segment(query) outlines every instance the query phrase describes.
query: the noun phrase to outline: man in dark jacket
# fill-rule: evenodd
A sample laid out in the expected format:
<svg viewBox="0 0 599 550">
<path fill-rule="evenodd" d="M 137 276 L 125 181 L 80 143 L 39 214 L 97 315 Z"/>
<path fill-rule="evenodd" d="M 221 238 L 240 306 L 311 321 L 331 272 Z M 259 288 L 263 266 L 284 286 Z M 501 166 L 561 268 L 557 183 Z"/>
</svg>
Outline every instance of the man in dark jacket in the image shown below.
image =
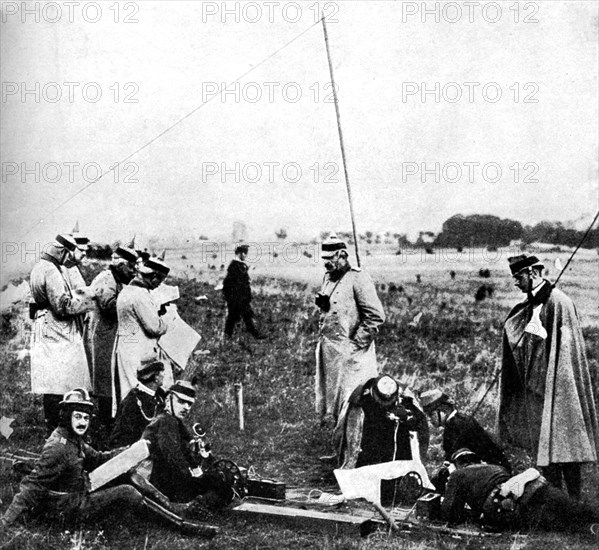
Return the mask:
<svg viewBox="0 0 599 550">
<path fill-rule="evenodd" d="M 425 392 L 421 395 L 420 400 L 423 409 L 435 426 L 443 427 L 443 448 L 447 462 L 456 450 L 466 447 L 476 453 L 485 463 L 500 465 L 511 473 L 511 466 L 504 453 L 477 421 L 471 416 L 459 413 L 447 395 L 436 389 Z"/>
<path fill-rule="evenodd" d="M 194 500 L 210 508 L 219 508 L 229 503 L 233 498 L 232 489 L 216 471 L 206 471 L 209 465 L 194 454 L 194 439 L 183 422 L 195 401 L 196 390 L 188 381 L 178 381 L 167 391 L 165 410 L 148 425 L 142 437 L 150 443 L 150 457 L 153 463 L 150 483 L 174 502 L 186 502 Z"/>
<path fill-rule="evenodd" d="M 410 431 L 417 432 L 420 454 L 426 455 L 429 439 L 428 426 L 425 414 L 416 405 L 413 394 L 388 375 L 380 375 L 357 387 L 343 406 L 333 437 L 338 453 L 338 460 L 341 468 L 347 469 L 397 460 L 415 460 L 419 457 L 412 456 Z"/>
<path fill-rule="evenodd" d="M 164 364 L 155 358 L 142 360 L 137 372 L 138 385 L 129 392 L 118 408 L 113 431 L 110 438 L 110 446 L 113 448 L 130 445 L 139 440 L 147 426 L 164 408 L 166 394 L 162 387 L 164 376 Z"/>
<path fill-rule="evenodd" d="M 597 511 L 570 499 L 565 493 L 548 483 L 535 468 L 531 468 L 513 477 L 502 467 L 481 462 L 480 457 L 468 449 L 459 449 L 451 458 L 456 468 L 449 477 L 441 511 L 444 518 L 451 526 L 461 523 L 466 520 L 465 504 L 471 508 L 473 519 L 479 521 L 485 526 L 498 530 L 508 529 L 577 530 L 599 519 Z"/>
<path fill-rule="evenodd" d="M 227 304 L 228 312 L 224 332 L 226 337 L 232 337 L 235 326 L 243 318 L 248 332 L 258 339 L 263 339 L 267 337 L 257 329 L 254 322 L 254 315 L 251 305 L 251 295 L 250 280 L 248 272 L 248 266 L 245 261 L 249 250 L 249 246 L 243 244 L 236 247 L 235 251 L 236 257 L 231 262 L 228 268 L 226 277 L 223 282 L 223 294 Z"/>
<path fill-rule="evenodd" d="M 119 453 L 122 449 L 109 452 L 98 452 L 86 443 L 83 439 L 88 429 L 93 406 L 87 390 L 78 388 L 65 394 L 60 404 L 60 416 L 59 425 L 47 440 L 34 469 L 22 482 L 20 489 L 2 518 L 0 529 L 4 529 L 13 523 L 24 513 L 43 513 L 66 520 L 85 520 L 92 516 L 100 515 L 123 506 L 136 508 L 142 505 L 147 509 L 178 527 L 190 533 L 213 537 L 217 532 L 216 528 L 198 523 L 186 521 L 176 515 L 174 508 L 167 509 L 168 501 L 163 498 L 160 504 L 146 497 L 131 485 L 119 485 L 91 492 L 87 473 Z"/>
</svg>

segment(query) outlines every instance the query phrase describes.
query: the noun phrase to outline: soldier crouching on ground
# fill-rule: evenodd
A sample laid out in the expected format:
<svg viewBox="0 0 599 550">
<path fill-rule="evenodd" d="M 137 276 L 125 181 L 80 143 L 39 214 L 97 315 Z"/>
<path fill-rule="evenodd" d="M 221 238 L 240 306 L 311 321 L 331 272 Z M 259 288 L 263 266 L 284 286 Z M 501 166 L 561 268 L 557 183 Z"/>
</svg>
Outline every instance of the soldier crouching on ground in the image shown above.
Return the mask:
<svg viewBox="0 0 599 550">
<path fill-rule="evenodd" d="M 479 520 L 483 526 L 494 530 L 517 529 L 561 530 L 577 531 L 592 523 L 599 521 L 599 513 L 591 508 L 569 498 L 565 493 L 551 485 L 536 469 L 530 468 L 524 472 L 513 477 L 501 466 L 483 463 L 478 455 L 466 448 L 458 450 L 451 458 L 456 468 L 449 477 L 442 506 L 442 515 L 450 526 L 461 523 L 466 519 L 465 504 L 469 506 L 475 520 Z"/>
<path fill-rule="evenodd" d="M 16 495 L 0 521 L 0 530 L 4 530 L 25 514 L 45 515 L 65 521 L 84 521 L 92 517 L 101 515 L 124 506 L 135 508 L 143 507 L 187 533 L 213 537 L 219 531 L 216 527 L 184 520 L 176 514 L 175 510 L 164 508 L 169 502 L 165 499 L 158 504 L 140 493 L 137 489 L 130 485 L 118 485 L 92 492 L 89 491 L 89 479 L 87 473 L 118 454 L 122 449 L 109 452 L 98 452 L 83 441 L 89 427 L 93 406 L 88 393 L 85 389 L 77 388 L 65 394 L 60 404 L 59 426 L 54 430 L 46 442 L 34 469 L 21 483 L 20 492 Z"/>
<path fill-rule="evenodd" d="M 428 448 L 429 438 L 428 424 L 424 412 L 419 409 L 411 392 L 388 375 L 381 375 L 358 386 L 349 397 L 343 407 L 333 435 L 333 441 L 338 453 L 338 461 L 341 468 L 348 469 L 397 460 L 411 460 L 417 458 L 412 456 L 410 440 L 410 431 L 417 431 L 420 454 L 425 457 Z"/>
<path fill-rule="evenodd" d="M 225 478 L 224 474 L 211 468 L 212 455 L 205 459 L 194 452 L 195 439 L 183 423 L 195 401 L 196 391 L 191 383 L 179 380 L 167 390 L 165 410 L 146 427 L 142 438 L 150 442 L 150 457 L 153 463 L 150 483 L 174 502 L 195 502 L 197 511 L 200 512 L 202 507 L 212 509 L 222 508 L 231 502 L 235 495 L 232 483 Z"/>
</svg>

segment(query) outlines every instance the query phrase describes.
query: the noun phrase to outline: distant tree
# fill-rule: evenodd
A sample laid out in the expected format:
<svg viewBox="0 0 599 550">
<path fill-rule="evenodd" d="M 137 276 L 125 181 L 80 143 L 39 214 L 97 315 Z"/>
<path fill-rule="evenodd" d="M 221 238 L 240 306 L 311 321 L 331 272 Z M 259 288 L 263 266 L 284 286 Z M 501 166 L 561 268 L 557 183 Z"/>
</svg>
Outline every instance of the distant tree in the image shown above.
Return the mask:
<svg viewBox="0 0 599 550">
<path fill-rule="evenodd" d="M 435 245 L 442 247 L 486 246 L 496 247 L 509 245 L 512 240 L 520 239 L 523 235 L 524 230 L 520 222 L 508 219 L 502 219 L 496 216 L 486 215 L 478 215 L 464 216 L 458 214 L 443 222 L 442 231 L 435 239 Z"/>
<path fill-rule="evenodd" d="M 280 240 L 284 240 L 287 238 L 288 234 L 286 229 L 285 228 L 281 228 L 278 232 L 276 230 L 275 233 L 276 237 Z"/>
</svg>

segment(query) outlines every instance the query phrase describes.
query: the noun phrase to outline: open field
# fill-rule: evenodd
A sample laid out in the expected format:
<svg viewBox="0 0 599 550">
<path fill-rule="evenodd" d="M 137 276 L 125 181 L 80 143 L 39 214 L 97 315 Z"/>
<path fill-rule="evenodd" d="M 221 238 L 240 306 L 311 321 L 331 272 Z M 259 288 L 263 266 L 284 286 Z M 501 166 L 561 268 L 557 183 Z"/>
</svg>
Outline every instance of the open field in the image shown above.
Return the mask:
<svg viewBox="0 0 599 550">
<path fill-rule="evenodd" d="M 225 314 L 224 302 L 215 286 L 224 275 L 220 268 L 231 256 L 204 257 L 202 250 L 169 251 L 168 261 L 173 265 L 182 296 L 179 305 L 180 315 L 203 335 L 199 347 L 211 353 L 195 357 L 188 368 L 199 376 L 201 389 L 192 417 L 207 429 L 217 457 L 229 458 L 244 466 L 253 466 L 259 475 L 284 481 L 290 486 L 330 488 L 335 484 L 331 469 L 317 459 L 329 451 L 328 436 L 318 426 L 313 409 L 314 348 L 317 336 L 317 312 L 312 298 L 323 271 L 313 258 L 300 254 L 297 261 L 265 254 L 253 264 L 254 310 L 269 338 L 257 343 L 242 332 L 227 346 L 220 340 Z M 451 393 L 460 408 L 471 411 L 484 393 L 499 364 L 502 323 L 511 306 L 522 298 L 513 287 L 506 268 L 507 250 L 499 249 L 497 262 L 477 250 L 462 257 L 415 253 L 396 256 L 391 250 L 373 248 L 370 255 L 362 254 L 362 261 L 378 285 L 388 319 L 376 343 L 381 370 L 412 382 L 419 391 L 439 387 Z M 168 549 L 216 548 L 220 549 L 313 548 L 336 549 L 453 549 L 594 548 L 597 539 L 581 535 L 537 534 L 506 535 L 480 540 L 457 539 L 433 534 L 390 536 L 381 533 L 365 540 L 348 536 L 336 537 L 304 529 L 294 530 L 267 520 L 248 521 L 227 513 L 214 519 L 223 531 L 211 542 L 188 538 L 116 510 L 114 515 L 83 529 L 37 522 L 11 529 L 0 545 L 2 549 Z M 0 346 L 1 415 L 15 418 L 13 437 L 0 443 L 0 450 L 23 448 L 38 450 L 43 442 L 41 400 L 28 394 L 29 358 L 17 355 L 29 344 L 24 308 L 22 304 L 3 316 Z M 597 306 L 599 261 L 596 251 L 580 251 L 559 286 L 575 300 L 581 317 L 595 385 L 598 389 L 599 335 Z M 233 383 L 244 382 L 246 430 L 238 431 Z M 492 390 L 476 415 L 484 426 L 493 429 L 497 396 Z M 596 466 L 586 469 L 584 493 L 587 500 L 593 501 L 599 493 L 599 478 Z M 0 509 L 4 511 L 17 487 L 9 473 L 1 473 Z M 552 278 L 556 276 L 555 257 L 566 263 L 568 253 L 539 253 Z M 439 464 L 441 456 L 438 434 L 434 433 L 427 463 L 431 470 Z M 477 303 L 473 295 L 482 284 L 494 286 L 493 296 Z M 519 468 L 529 464 L 520 451 L 509 450 Z M 490 269 L 490 279 L 479 276 L 480 268 Z M 198 304 L 193 298 L 205 294 L 208 299 Z"/>
</svg>

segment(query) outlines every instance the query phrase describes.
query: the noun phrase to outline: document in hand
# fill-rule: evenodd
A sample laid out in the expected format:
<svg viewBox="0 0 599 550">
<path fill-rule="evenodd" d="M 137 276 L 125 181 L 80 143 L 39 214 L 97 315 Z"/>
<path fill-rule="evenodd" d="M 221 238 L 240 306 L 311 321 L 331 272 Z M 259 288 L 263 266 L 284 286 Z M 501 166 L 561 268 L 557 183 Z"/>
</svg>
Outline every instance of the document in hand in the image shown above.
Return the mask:
<svg viewBox="0 0 599 550">
<path fill-rule="evenodd" d="M 160 284 L 157 288 L 150 291 L 152 297 L 158 306 L 173 302 L 179 299 L 180 295 L 178 286 L 168 285 L 164 284 Z"/>
<path fill-rule="evenodd" d="M 142 439 L 130 446 L 130 447 L 92 471 L 89 475 L 91 486 L 91 491 L 95 491 L 117 477 L 127 472 L 136 466 L 149 456 L 149 450 L 146 441 Z"/>
<path fill-rule="evenodd" d="M 167 332 L 158 339 L 158 345 L 180 369 L 185 369 L 190 356 L 200 340 L 200 335 L 180 317 L 174 308 L 165 319 L 168 324 Z M 170 305 L 169 309 L 174 307 Z"/>
</svg>

